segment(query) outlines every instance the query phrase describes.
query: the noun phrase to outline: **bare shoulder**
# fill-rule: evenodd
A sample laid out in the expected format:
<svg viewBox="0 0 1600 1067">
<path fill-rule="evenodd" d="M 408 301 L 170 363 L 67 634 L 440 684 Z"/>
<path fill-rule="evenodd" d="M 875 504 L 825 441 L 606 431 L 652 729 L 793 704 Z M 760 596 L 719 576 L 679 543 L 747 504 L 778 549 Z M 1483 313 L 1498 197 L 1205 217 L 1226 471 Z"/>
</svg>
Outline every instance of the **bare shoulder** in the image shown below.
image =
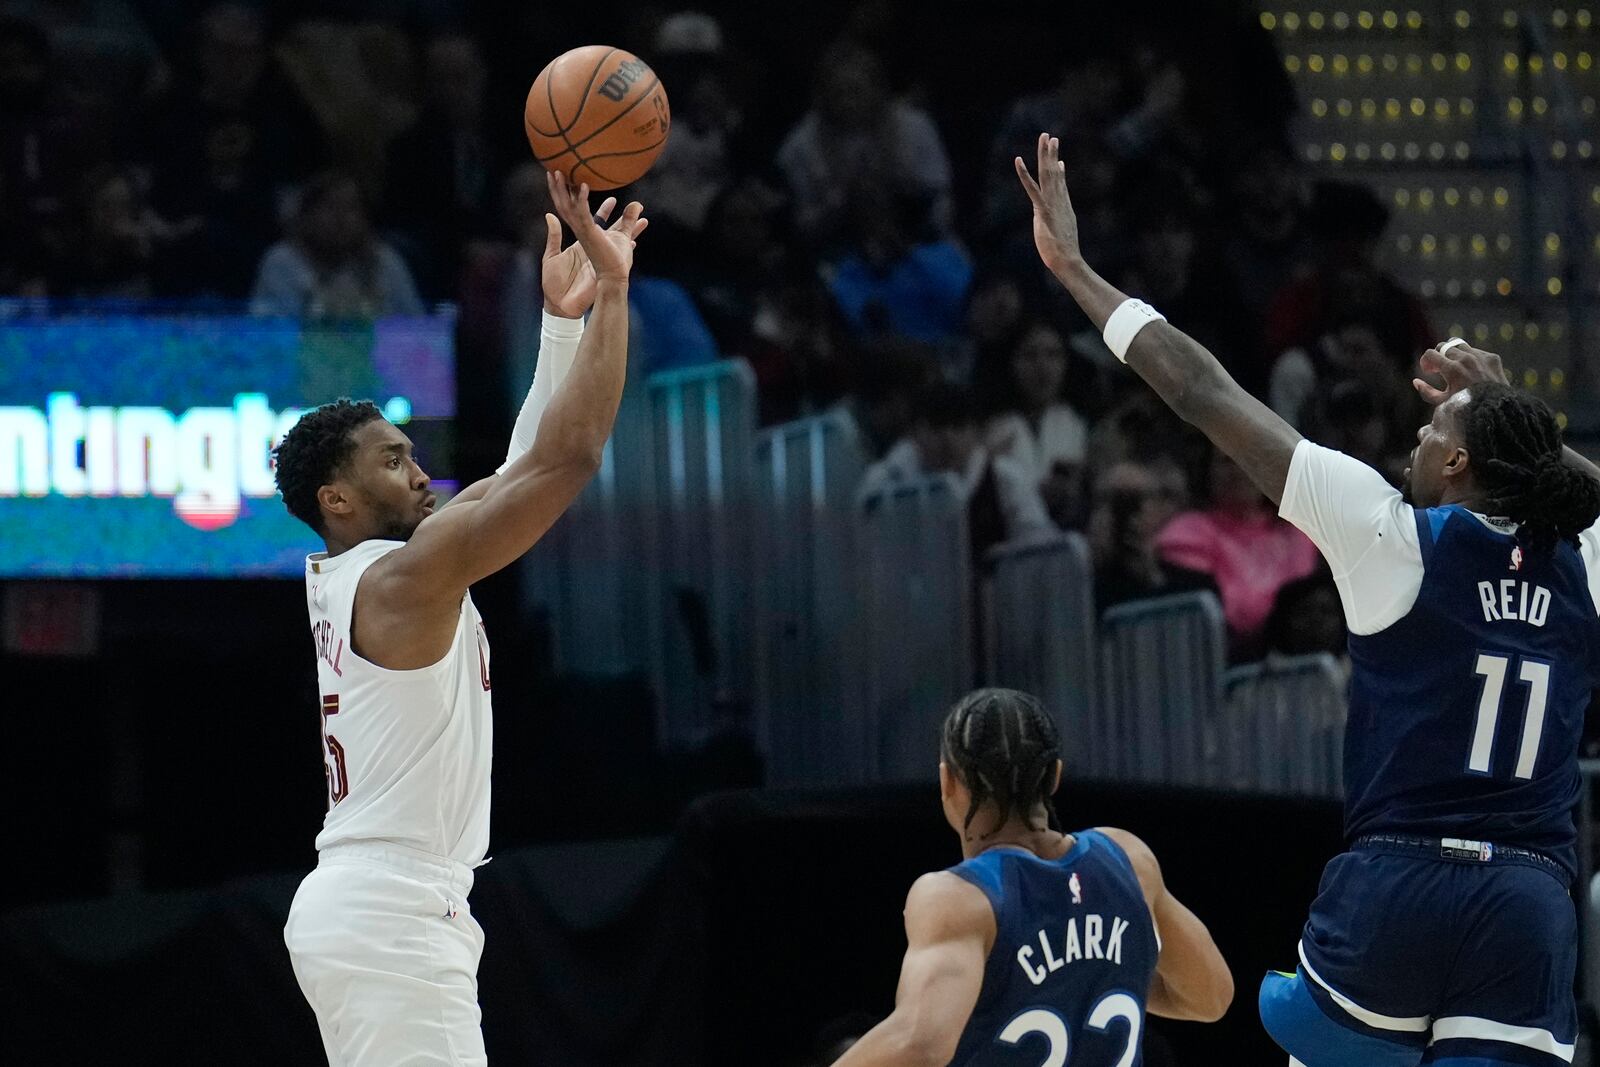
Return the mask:
<svg viewBox="0 0 1600 1067">
<path fill-rule="evenodd" d="M 356 587 L 352 628 L 353 650 L 367 661 L 389 670 L 408 670 L 426 667 L 438 662 L 449 649 L 458 620 L 463 590 L 452 596 L 450 591 L 416 581 L 407 553 L 410 545 L 392 551 L 366 568 Z"/>
<path fill-rule="evenodd" d="M 1165 886 L 1160 865 L 1152 850 L 1139 836 L 1124 829 L 1106 826 L 1096 829 L 1119 846 L 1127 856 L 1139 880 L 1147 898 L 1153 900 Z"/>
<path fill-rule="evenodd" d="M 920 933 L 931 940 L 942 940 L 977 934 L 990 935 L 995 928 L 993 909 L 986 895 L 975 885 L 948 871 L 939 871 L 922 875 L 913 884 L 906 899 L 905 916 L 908 932 Z"/>
</svg>

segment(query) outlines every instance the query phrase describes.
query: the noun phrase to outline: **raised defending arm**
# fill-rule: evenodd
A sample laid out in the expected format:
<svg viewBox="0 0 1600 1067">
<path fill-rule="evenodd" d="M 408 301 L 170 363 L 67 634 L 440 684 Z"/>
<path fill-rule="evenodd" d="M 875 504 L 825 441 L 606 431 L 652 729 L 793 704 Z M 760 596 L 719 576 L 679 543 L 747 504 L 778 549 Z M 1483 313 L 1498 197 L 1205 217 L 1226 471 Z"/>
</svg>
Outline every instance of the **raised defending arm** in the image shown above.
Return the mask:
<svg viewBox="0 0 1600 1067">
<path fill-rule="evenodd" d="M 1240 387 L 1206 348 L 1163 320 L 1147 320 L 1117 354 L 1145 380 L 1181 418 L 1200 429 L 1220 449 L 1236 461 L 1263 493 L 1276 503 L 1281 499 L 1291 459 L 1301 436 L 1269 408 Z M 1066 186 L 1057 139 L 1041 133 L 1038 148 L 1038 181 L 1034 180 L 1020 156 L 1014 162 L 1018 176 L 1034 207 L 1033 228 L 1036 245 L 1044 262 L 1101 332 L 1129 298 L 1101 277 L 1084 261 L 1079 245 L 1077 224 Z M 1126 311 L 1118 327 L 1129 328 L 1140 320 Z"/>
</svg>

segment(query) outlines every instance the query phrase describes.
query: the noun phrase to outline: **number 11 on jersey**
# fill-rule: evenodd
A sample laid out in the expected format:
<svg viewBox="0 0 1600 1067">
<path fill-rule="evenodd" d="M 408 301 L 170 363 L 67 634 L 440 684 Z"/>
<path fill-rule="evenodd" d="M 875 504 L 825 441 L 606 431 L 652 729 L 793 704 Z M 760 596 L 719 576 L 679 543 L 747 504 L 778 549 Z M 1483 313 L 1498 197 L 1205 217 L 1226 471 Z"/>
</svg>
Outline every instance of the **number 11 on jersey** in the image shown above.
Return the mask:
<svg viewBox="0 0 1600 1067">
<path fill-rule="evenodd" d="M 1510 657 L 1480 652 L 1474 671 L 1485 679 L 1480 700 L 1467 768 L 1470 773 L 1490 775 L 1495 738 L 1507 673 L 1512 661 Z M 1531 780 L 1538 756 L 1547 707 L 1550 681 L 1550 664 L 1524 658 L 1517 676 L 1529 691 L 1514 777 Z"/>
</svg>

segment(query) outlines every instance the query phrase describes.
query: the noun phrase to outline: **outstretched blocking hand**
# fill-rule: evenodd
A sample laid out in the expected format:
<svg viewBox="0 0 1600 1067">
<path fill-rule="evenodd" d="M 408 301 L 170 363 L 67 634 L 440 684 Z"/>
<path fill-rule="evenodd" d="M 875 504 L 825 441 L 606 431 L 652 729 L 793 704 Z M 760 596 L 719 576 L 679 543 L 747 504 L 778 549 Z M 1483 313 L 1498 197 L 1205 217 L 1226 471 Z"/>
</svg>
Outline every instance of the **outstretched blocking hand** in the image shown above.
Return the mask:
<svg viewBox="0 0 1600 1067">
<path fill-rule="evenodd" d="M 1033 206 L 1033 233 L 1037 249 L 1045 265 L 1059 277 L 1065 269 L 1081 260 L 1078 225 L 1064 179 L 1064 165 L 1059 159 L 1059 139 L 1041 132 L 1037 150 L 1038 181 L 1033 178 L 1021 156 L 1014 158 L 1014 165 L 1020 181 Z"/>
<path fill-rule="evenodd" d="M 1451 396 L 1480 382 L 1509 384 L 1500 355 L 1459 344 L 1442 351 L 1437 347 L 1428 350 L 1419 358 L 1419 367 L 1423 374 L 1436 376 L 1444 381 L 1444 387 L 1440 388 L 1421 377 L 1414 378 L 1411 383 L 1423 400 L 1431 406 L 1438 406 Z"/>
<path fill-rule="evenodd" d="M 548 235 L 541 268 L 546 310 L 566 318 L 580 318 L 593 304 L 599 278 L 626 280 L 631 269 L 633 245 L 649 223 L 642 215 L 643 205 L 636 201 L 628 204 L 619 218 L 607 230 L 600 227 L 616 208 L 616 198 L 608 197 L 593 216 L 589 213 L 587 185 L 572 189 L 560 172 L 547 173 L 547 183 L 556 214 L 546 214 Z M 578 240 L 565 249 L 561 248 L 562 222 L 572 229 Z"/>
</svg>

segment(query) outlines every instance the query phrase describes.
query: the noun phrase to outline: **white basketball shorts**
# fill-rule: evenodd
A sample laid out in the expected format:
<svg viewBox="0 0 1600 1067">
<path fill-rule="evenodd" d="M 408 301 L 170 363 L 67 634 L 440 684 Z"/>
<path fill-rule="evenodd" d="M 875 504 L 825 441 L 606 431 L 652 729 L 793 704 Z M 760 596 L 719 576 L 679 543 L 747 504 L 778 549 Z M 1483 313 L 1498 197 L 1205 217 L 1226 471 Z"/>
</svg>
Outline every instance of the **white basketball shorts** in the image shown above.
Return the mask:
<svg viewBox="0 0 1600 1067">
<path fill-rule="evenodd" d="M 473 881 L 471 868 L 458 862 L 386 843 L 360 842 L 332 846 L 322 851 L 317 868 L 303 880 L 294 898 L 284 933 L 296 977 L 316 1016 L 330 1067 L 422 1067 L 427 1064 L 472 1067 L 486 1064 L 477 997 L 477 973 L 484 937 L 466 902 Z"/>
</svg>

